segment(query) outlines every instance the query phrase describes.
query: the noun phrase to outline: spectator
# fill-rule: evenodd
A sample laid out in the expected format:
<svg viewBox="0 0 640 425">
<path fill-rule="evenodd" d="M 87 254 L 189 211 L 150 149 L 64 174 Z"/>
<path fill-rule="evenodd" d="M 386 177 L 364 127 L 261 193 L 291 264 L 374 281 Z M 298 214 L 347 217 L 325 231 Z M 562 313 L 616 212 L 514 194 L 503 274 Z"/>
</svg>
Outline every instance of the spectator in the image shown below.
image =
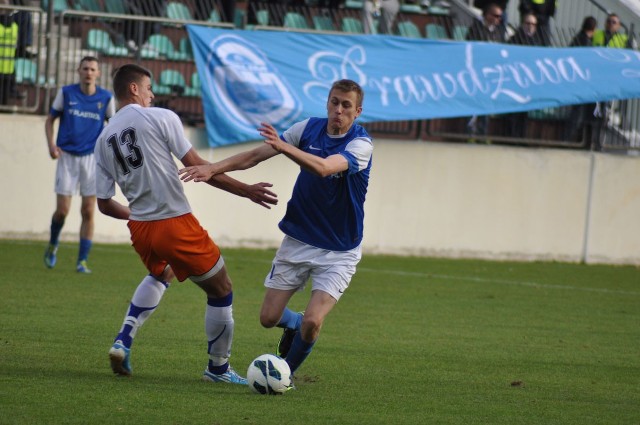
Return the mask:
<svg viewBox="0 0 640 425">
<path fill-rule="evenodd" d="M 483 9 L 482 20 L 476 20 L 471 24 L 467 33 L 466 39 L 470 41 L 476 41 L 497 42 L 502 43 L 506 42 L 506 32 L 502 21 L 503 13 L 503 9 L 495 3 L 490 3 Z"/>
<path fill-rule="evenodd" d="M 470 41 L 476 41 L 495 42 L 502 43 L 506 42 L 506 31 L 502 21 L 503 9 L 495 3 L 488 3 L 483 10 L 482 20 L 476 20 L 471 24 L 467 33 L 466 39 Z M 488 130 L 488 116 L 472 116 L 467 123 L 468 132 L 472 135 L 486 135 Z M 476 141 L 473 137 L 470 141 Z"/>
<path fill-rule="evenodd" d="M 555 15 L 556 7 L 556 2 L 559 0 L 520 0 L 519 11 L 521 16 L 532 13 L 536 16 L 538 23 L 538 30 L 545 46 L 551 46 L 551 39 L 550 20 Z"/>
<path fill-rule="evenodd" d="M 485 7 L 492 3 L 495 4 L 501 8 L 503 12 L 502 23 L 506 28 L 508 23 L 507 16 L 507 12 L 506 14 L 507 8 L 508 0 L 474 0 L 473 5 L 475 7 L 478 9 L 483 10 L 485 9 Z"/>
<path fill-rule="evenodd" d="M 374 34 L 378 33 L 383 34 L 392 34 L 394 28 L 396 17 L 400 8 L 400 4 L 398 0 L 365 0 L 363 7 L 363 25 L 365 33 L 370 34 Z M 378 23 L 378 27 L 376 30 L 376 21 Z"/>
<path fill-rule="evenodd" d="M 19 29 L 16 57 L 33 59 L 36 55 L 29 49 L 33 43 L 32 13 L 28 11 L 23 11 L 21 10 L 14 13 L 14 19 L 17 24 Z M 12 4 L 19 6 L 29 6 L 30 4 L 25 0 L 14 0 Z"/>
<path fill-rule="evenodd" d="M 509 43 L 513 44 L 529 46 L 543 46 L 544 43 L 537 29 L 537 17 L 533 14 L 524 14 L 521 20 L 521 24 L 513 36 L 509 39 Z M 512 137 L 521 138 L 525 137 L 526 133 L 527 115 L 527 111 L 503 115 L 507 124 L 507 134 Z"/>
<path fill-rule="evenodd" d="M 612 13 L 607 16 L 604 30 L 595 30 L 593 37 L 593 46 L 615 48 L 636 48 L 635 43 L 632 39 L 625 34 L 620 32 L 621 24 L 618 14 Z M 604 131 L 607 127 L 608 121 L 614 105 L 611 101 L 597 103 L 594 113 L 596 118 L 594 128 L 594 148 L 599 151 L 602 146 L 602 139 L 604 135 Z M 620 110 L 625 111 L 628 103 L 624 100 L 620 102 Z M 624 126 L 622 120 L 619 126 Z"/>
<path fill-rule="evenodd" d="M 45 123 L 45 130 L 49 153 L 52 159 L 57 160 L 55 185 L 56 199 L 56 209 L 51 219 L 50 238 L 44 257 L 45 266 L 52 269 L 56 264 L 59 237 L 70 208 L 72 196 L 79 191 L 82 197 L 81 212 L 80 242 L 76 270 L 81 273 L 91 273 L 87 265 L 87 260 L 92 243 L 94 228 L 94 215 L 96 200 L 96 186 L 94 150 L 96 140 L 102 129 L 105 121 L 115 114 L 115 103 L 111 94 L 106 90 L 96 85 L 100 72 L 97 58 L 88 56 L 82 59 L 78 67 L 79 83 L 62 87 L 58 92 Z M 59 118 L 60 122 L 57 139 L 54 144 L 53 131 L 54 121 Z"/>
<path fill-rule="evenodd" d="M 594 114 L 597 104 L 595 103 L 572 105 L 567 125 L 565 129 L 565 139 L 570 142 L 576 142 L 582 140 L 590 140 L 589 133 L 584 139 L 582 137 L 586 130 L 592 129 L 594 122 Z M 574 37 L 570 43 L 570 47 L 588 47 L 593 45 L 593 37 L 597 27 L 597 20 L 592 16 L 588 16 L 583 21 L 581 29 Z M 585 143 L 584 147 L 589 148 L 590 146 Z"/>
<path fill-rule="evenodd" d="M 0 104 L 7 104 L 12 93 L 15 89 L 15 60 L 18 41 L 19 27 L 11 15 L 9 9 L 0 9 Z"/>
</svg>

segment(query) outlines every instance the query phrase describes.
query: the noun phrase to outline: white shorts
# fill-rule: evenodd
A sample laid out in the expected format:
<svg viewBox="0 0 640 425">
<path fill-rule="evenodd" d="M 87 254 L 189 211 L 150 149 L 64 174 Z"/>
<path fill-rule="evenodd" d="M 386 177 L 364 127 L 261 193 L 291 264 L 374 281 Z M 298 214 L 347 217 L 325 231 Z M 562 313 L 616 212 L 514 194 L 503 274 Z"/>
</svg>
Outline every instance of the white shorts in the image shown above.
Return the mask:
<svg viewBox="0 0 640 425">
<path fill-rule="evenodd" d="M 274 258 L 271 270 L 265 279 L 264 285 L 268 288 L 287 290 L 295 289 L 299 291 L 304 289 L 310 277 L 312 281 L 312 290 L 320 290 L 329 294 L 338 301 L 348 287 L 351 279 L 356 270 L 356 266 L 361 258 L 361 247 L 359 246 L 349 251 L 333 251 L 317 248 L 294 239 L 286 235 Z"/>
<path fill-rule="evenodd" d="M 57 161 L 55 188 L 55 193 L 62 195 L 73 196 L 79 193 L 82 196 L 96 196 L 96 164 L 94 154 L 92 153 L 88 155 L 80 156 L 73 155 L 63 151 Z"/>
</svg>

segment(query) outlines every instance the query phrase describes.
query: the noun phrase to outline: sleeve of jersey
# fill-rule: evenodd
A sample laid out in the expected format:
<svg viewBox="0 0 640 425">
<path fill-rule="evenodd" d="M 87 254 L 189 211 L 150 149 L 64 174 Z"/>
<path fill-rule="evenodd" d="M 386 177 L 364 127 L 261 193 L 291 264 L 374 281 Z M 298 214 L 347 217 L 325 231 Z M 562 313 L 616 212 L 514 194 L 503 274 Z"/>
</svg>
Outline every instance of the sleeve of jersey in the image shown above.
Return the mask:
<svg viewBox="0 0 640 425">
<path fill-rule="evenodd" d="M 182 159 L 192 147 L 192 145 L 186 138 L 184 134 L 184 129 L 179 117 L 174 113 L 166 109 L 167 113 L 163 120 L 166 124 L 166 135 L 170 150 L 178 159 Z"/>
<path fill-rule="evenodd" d="M 372 155 L 373 145 L 370 139 L 364 138 L 356 138 L 347 144 L 345 150 L 341 153 L 347 160 L 349 164 L 348 174 L 353 174 L 365 169 L 368 165 Z"/>
<path fill-rule="evenodd" d="M 310 119 L 305 119 L 305 120 L 298 122 L 294 124 L 288 129 L 281 134 L 281 139 L 291 145 L 298 147 L 302 135 L 307 124 Z"/>
<path fill-rule="evenodd" d="M 50 111 L 50 115 L 57 117 L 61 115 L 63 111 L 64 107 L 64 99 L 63 90 L 61 87 L 58 91 L 56 96 L 51 106 Z"/>
<path fill-rule="evenodd" d="M 115 181 L 109 172 L 105 169 L 102 152 L 99 148 L 101 145 L 99 140 L 95 150 L 96 168 L 96 197 L 99 199 L 109 199 L 115 196 Z"/>
</svg>

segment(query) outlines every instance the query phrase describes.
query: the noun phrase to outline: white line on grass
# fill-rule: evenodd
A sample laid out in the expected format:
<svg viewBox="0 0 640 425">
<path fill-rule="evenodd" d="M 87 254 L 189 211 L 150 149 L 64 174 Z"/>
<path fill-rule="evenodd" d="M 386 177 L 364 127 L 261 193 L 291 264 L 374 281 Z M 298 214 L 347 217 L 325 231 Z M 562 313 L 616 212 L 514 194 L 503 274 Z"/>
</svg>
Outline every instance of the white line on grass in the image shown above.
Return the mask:
<svg viewBox="0 0 640 425">
<path fill-rule="evenodd" d="M 357 269 L 360 272 L 373 273 L 381 273 L 398 276 L 409 276 L 429 279 L 458 280 L 485 283 L 495 283 L 505 285 L 523 286 L 544 289 L 554 289 L 613 294 L 640 296 L 640 292 L 636 291 L 630 291 L 602 288 L 580 287 L 569 285 L 558 285 L 524 281 L 511 280 L 491 279 L 472 276 L 460 276 L 436 274 L 423 272 L 410 272 L 398 270 L 384 270 L 361 267 Z M 116 245 L 110 246 L 101 245 L 93 248 L 93 250 L 111 252 L 130 252 L 135 253 L 131 247 L 124 247 Z M 39 244 L 45 244 L 40 241 L 30 241 L 23 240 L 19 241 L 11 241 L 11 243 L 28 245 Z M 238 259 L 238 261 L 248 261 L 266 264 L 271 264 L 271 260 L 247 260 L 246 258 Z M 234 257 L 224 256 L 225 260 L 236 261 Z"/>
</svg>

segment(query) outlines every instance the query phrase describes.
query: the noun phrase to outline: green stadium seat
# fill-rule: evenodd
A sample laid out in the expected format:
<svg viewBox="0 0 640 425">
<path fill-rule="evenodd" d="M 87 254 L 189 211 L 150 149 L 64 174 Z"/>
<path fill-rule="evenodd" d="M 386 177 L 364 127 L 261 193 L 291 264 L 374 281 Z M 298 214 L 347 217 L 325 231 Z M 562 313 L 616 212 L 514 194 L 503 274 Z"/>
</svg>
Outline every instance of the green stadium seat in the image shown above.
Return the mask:
<svg viewBox="0 0 640 425">
<path fill-rule="evenodd" d="M 213 8 L 210 13 L 208 20 L 210 22 L 218 23 L 222 22 L 222 20 L 220 14 L 217 9 Z"/>
<path fill-rule="evenodd" d="M 86 46 L 88 49 L 95 50 L 105 55 L 109 56 L 124 57 L 129 55 L 129 52 L 127 48 L 123 46 L 116 46 L 111 39 L 110 35 L 104 30 L 94 28 L 89 30 L 86 39 Z"/>
<path fill-rule="evenodd" d="M 180 52 L 186 55 L 188 61 L 189 60 L 193 60 L 193 52 L 191 43 L 189 38 L 188 37 L 184 37 L 180 39 L 179 44 L 179 52 Z"/>
<path fill-rule="evenodd" d="M 106 12 L 114 14 L 127 14 L 128 12 L 125 5 L 125 2 L 121 0 L 104 0 L 104 4 Z"/>
<path fill-rule="evenodd" d="M 309 27 L 306 18 L 302 14 L 295 12 L 287 12 L 284 17 L 283 23 L 283 27 L 287 28 L 296 29 L 309 29 Z"/>
<path fill-rule="evenodd" d="M 60 13 L 62 12 L 70 9 L 70 7 L 67 1 L 68 0 L 54 0 L 53 5 L 53 12 L 56 13 Z M 49 4 L 49 0 L 43 0 L 42 2 L 42 6 L 44 11 L 48 11 Z"/>
<path fill-rule="evenodd" d="M 159 80 L 159 85 L 162 86 L 171 88 L 171 93 L 181 95 L 185 93 L 187 85 L 184 77 L 181 72 L 173 69 L 165 69 L 160 73 Z"/>
<path fill-rule="evenodd" d="M 454 40 L 461 41 L 465 41 L 468 30 L 468 27 L 463 25 L 455 25 L 453 29 L 453 36 Z"/>
<path fill-rule="evenodd" d="M 168 18 L 176 20 L 193 20 L 192 14 L 189 8 L 185 4 L 177 2 L 168 2 L 166 9 L 166 14 Z"/>
<path fill-rule="evenodd" d="M 419 29 L 413 22 L 409 21 L 404 21 L 402 22 L 398 22 L 397 26 L 399 35 L 404 37 L 415 38 L 422 38 L 422 36 Z"/>
<path fill-rule="evenodd" d="M 432 39 L 448 39 L 448 36 L 445 27 L 439 24 L 430 23 L 425 26 L 425 33 L 427 38 Z"/>
<path fill-rule="evenodd" d="M 74 0 L 74 7 L 76 10 L 96 12 L 104 12 L 98 0 Z"/>
<path fill-rule="evenodd" d="M 332 18 L 328 16 L 315 15 L 312 19 L 314 24 L 314 29 L 321 31 L 335 31 L 335 27 L 333 23 Z"/>
<path fill-rule="evenodd" d="M 341 24 L 341 30 L 344 32 L 362 34 L 364 33 L 363 25 L 361 20 L 356 18 L 350 17 L 343 17 Z"/>
<path fill-rule="evenodd" d="M 170 60 L 189 60 L 189 57 L 187 53 L 176 50 L 170 38 L 163 34 L 152 34 L 147 41 L 149 46 L 157 51 L 160 57 L 163 57 Z"/>
<path fill-rule="evenodd" d="M 200 97 L 201 95 L 201 84 L 198 72 L 197 71 L 192 74 L 191 79 L 191 85 L 186 87 L 184 95 L 190 97 Z"/>
</svg>

